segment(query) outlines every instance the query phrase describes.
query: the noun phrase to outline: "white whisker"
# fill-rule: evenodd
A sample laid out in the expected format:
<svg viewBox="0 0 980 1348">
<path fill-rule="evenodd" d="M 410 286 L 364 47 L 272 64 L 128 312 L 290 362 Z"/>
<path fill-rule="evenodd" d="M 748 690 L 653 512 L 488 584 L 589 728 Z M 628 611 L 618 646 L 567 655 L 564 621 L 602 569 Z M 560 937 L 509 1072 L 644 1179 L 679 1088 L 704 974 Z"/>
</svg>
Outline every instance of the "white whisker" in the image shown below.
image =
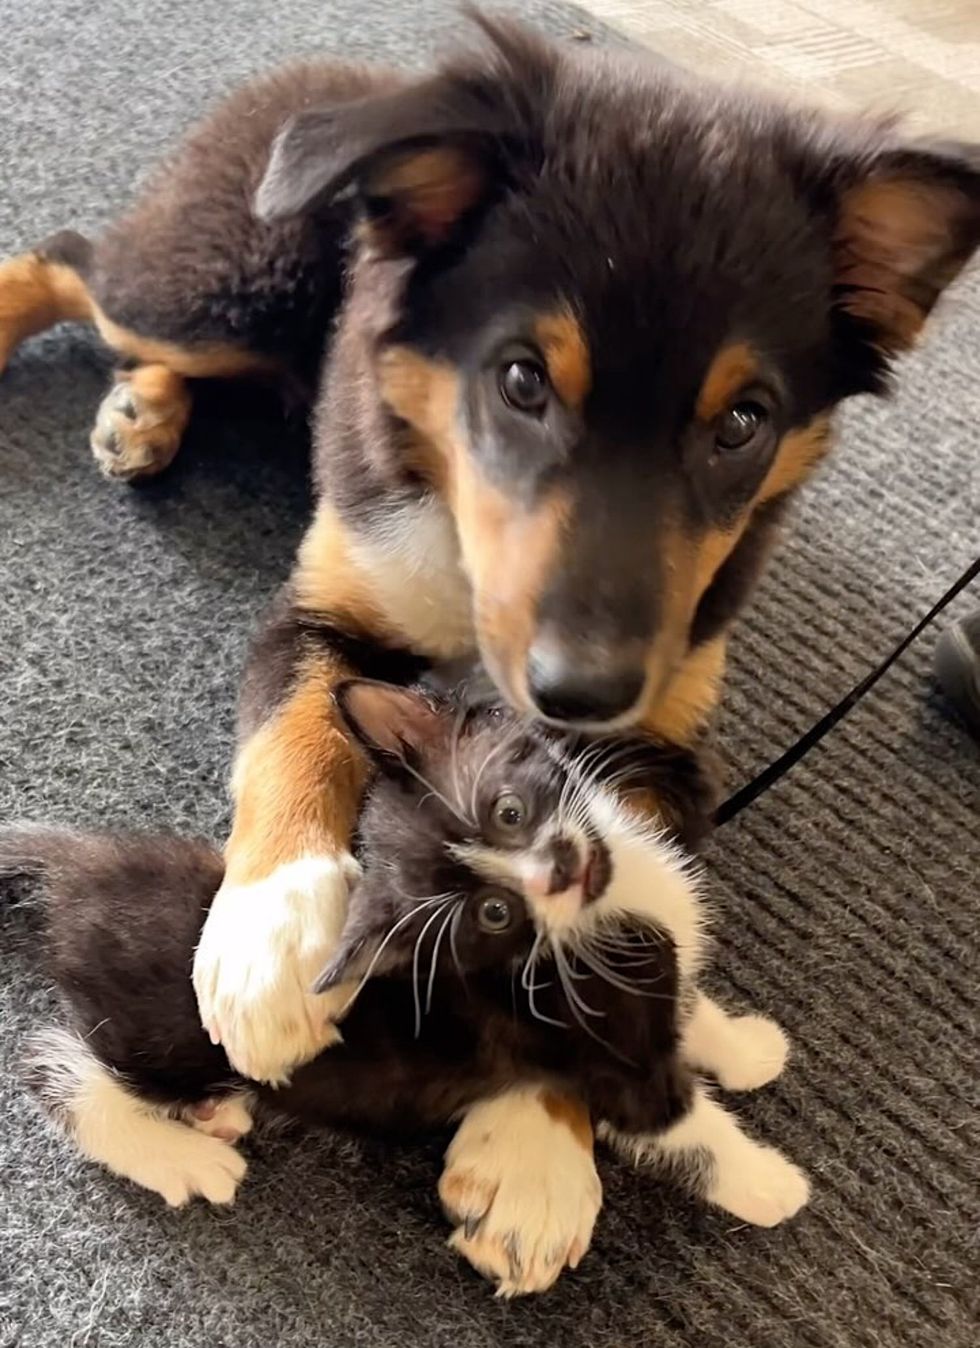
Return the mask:
<svg viewBox="0 0 980 1348">
<path fill-rule="evenodd" d="M 528 1007 L 532 1016 L 540 1022 L 560 1028 L 569 1028 L 567 1023 L 553 1018 L 546 1015 L 537 1008 L 535 1001 L 535 992 L 548 985 L 539 985 L 533 980 L 534 969 L 545 941 L 544 933 L 538 932 L 523 967 L 521 977 L 521 986 L 527 992 L 528 1000 Z"/>
<path fill-rule="evenodd" d="M 437 969 L 439 952 L 442 941 L 448 927 L 455 916 L 458 908 L 463 903 L 460 897 L 446 912 L 443 922 L 436 935 L 430 962 L 430 969 L 426 995 L 425 1010 L 426 1015 L 430 1014 Z"/>
<path fill-rule="evenodd" d="M 480 784 L 489 764 L 512 743 L 515 738 L 525 726 L 525 721 L 521 719 L 515 722 L 510 729 L 486 754 L 483 761 L 475 774 L 471 790 L 470 805 L 470 812 L 474 821 L 478 818 L 477 799 Z"/>
<path fill-rule="evenodd" d="M 446 896 L 437 896 L 428 900 L 418 900 L 418 906 L 401 916 L 388 931 L 373 956 L 366 971 L 358 983 L 354 991 L 341 1010 L 340 1015 L 345 1014 L 362 990 L 370 978 L 385 948 L 400 928 L 407 924 L 410 920 L 418 915 L 419 907 L 432 905 L 441 901 Z"/>
<path fill-rule="evenodd" d="M 567 959 L 560 943 L 552 939 L 551 946 L 557 968 L 562 981 L 567 998 L 585 1015 L 603 1019 L 607 1013 L 589 1007 L 574 987 L 572 981 L 589 975 L 578 975 L 572 969 Z"/>
<path fill-rule="evenodd" d="M 432 796 L 440 801 L 458 821 L 469 828 L 471 822 L 427 779 L 409 764 L 403 760 L 403 765 L 414 778 L 430 792 Z"/>
<path fill-rule="evenodd" d="M 462 814 L 464 807 L 461 783 L 459 772 L 459 744 L 466 715 L 465 706 L 460 706 L 455 719 L 450 746 L 450 770 L 459 810 Z M 475 826 L 475 813 L 471 810 L 470 815 L 466 821 L 471 827 Z"/>
<path fill-rule="evenodd" d="M 415 1038 L 419 1037 L 421 1031 L 422 1011 L 421 996 L 419 982 L 419 967 L 422 942 L 429 928 L 439 917 L 447 906 L 451 903 L 453 899 L 446 899 L 444 903 L 429 914 L 421 928 L 416 940 L 413 951 L 412 970 L 413 995 L 415 1011 Z"/>
<path fill-rule="evenodd" d="M 632 995 L 664 1000 L 673 1000 L 671 994 L 646 991 L 645 988 L 660 983 L 661 979 L 629 979 L 617 973 L 604 962 L 594 949 L 588 954 L 582 944 L 577 944 L 574 949 L 575 956 L 588 968 L 611 986 Z"/>
<path fill-rule="evenodd" d="M 458 926 L 465 906 L 465 903 L 458 903 L 454 912 L 450 927 L 450 948 L 453 961 L 461 981 L 465 984 L 466 980 L 465 972 L 459 958 L 456 939 Z"/>
</svg>

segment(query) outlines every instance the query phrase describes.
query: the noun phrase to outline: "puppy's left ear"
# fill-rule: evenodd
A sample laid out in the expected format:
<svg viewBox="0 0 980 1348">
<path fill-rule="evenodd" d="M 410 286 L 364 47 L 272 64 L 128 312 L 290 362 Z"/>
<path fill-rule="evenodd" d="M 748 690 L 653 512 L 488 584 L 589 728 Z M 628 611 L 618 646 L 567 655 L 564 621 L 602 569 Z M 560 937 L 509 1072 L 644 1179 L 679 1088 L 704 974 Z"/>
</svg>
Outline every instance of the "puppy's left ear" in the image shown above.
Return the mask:
<svg viewBox="0 0 980 1348">
<path fill-rule="evenodd" d="M 925 143 L 881 151 L 865 160 L 859 170 L 846 172 L 838 190 L 834 250 L 836 299 L 839 310 L 886 359 L 910 348 L 938 298 L 980 246 L 980 146 Z"/>
<path fill-rule="evenodd" d="M 494 171 L 495 126 L 492 115 L 481 109 L 458 104 L 445 80 L 435 76 L 390 93 L 300 114 L 285 125 L 274 143 L 268 166 L 253 201 L 257 218 L 269 221 L 313 210 L 352 189 L 365 216 L 371 241 L 379 252 L 392 256 L 418 253 L 448 241 L 464 217 L 490 193 Z"/>
<path fill-rule="evenodd" d="M 335 702 L 347 726 L 383 771 L 415 767 L 441 727 L 445 713 L 439 705 L 417 690 L 367 679 L 354 679 L 341 682 L 334 691 Z"/>
</svg>

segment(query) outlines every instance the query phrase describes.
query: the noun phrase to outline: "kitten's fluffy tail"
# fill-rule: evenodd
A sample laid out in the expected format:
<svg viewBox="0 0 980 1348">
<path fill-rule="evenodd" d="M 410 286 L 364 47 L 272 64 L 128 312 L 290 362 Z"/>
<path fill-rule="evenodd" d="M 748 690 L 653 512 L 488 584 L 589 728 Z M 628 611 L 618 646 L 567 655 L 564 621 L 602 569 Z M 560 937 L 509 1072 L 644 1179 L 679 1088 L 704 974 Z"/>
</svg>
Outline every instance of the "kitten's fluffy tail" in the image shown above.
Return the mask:
<svg viewBox="0 0 980 1348">
<path fill-rule="evenodd" d="M 150 891 L 180 887 L 213 896 L 223 877 L 223 859 L 213 845 L 203 840 L 166 833 L 142 834 L 84 832 L 67 826 L 25 822 L 0 827 L 0 878 L 41 877 L 54 889 L 75 888 L 79 883 L 116 888 L 141 880 L 149 882 Z"/>
<path fill-rule="evenodd" d="M 0 828 L 0 878 L 14 878 L 22 876 L 40 877 L 50 873 L 53 879 L 76 864 L 80 852 L 87 849 L 91 839 L 84 834 L 67 827 L 28 822 L 21 822 Z"/>
</svg>

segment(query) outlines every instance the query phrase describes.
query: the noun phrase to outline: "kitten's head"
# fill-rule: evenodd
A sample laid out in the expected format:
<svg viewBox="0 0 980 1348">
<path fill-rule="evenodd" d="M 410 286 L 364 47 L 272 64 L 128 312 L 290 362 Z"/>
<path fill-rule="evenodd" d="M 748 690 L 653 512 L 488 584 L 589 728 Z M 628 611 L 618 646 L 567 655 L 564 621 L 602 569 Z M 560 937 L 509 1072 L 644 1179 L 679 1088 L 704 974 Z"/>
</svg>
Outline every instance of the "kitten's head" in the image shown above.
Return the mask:
<svg viewBox="0 0 980 1348">
<path fill-rule="evenodd" d="M 362 876 L 354 887 L 341 946 L 317 984 L 319 990 L 372 974 L 407 975 L 431 980 L 454 969 L 462 976 L 484 970 L 523 971 L 539 954 L 559 964 L 584 957 L 606 964 L 623 930 L 656 924 L 674 937 L 672 913 L 679 893 L 693 899 L 693 882 L 683 853 L 666 830 L 640 821 L 622 802 L 625 744 L 599 741 L 581 749 L 502 707 L 356 679 L 340 686 L 336 698 L 344 719 L 378 769 L 362 814 L 360 828 Z M 646 749 L 643 788 L 664 782 L 664 802 L 682 816 L 704 809 L 704 793 L 690 761 Z"/>
</svg>

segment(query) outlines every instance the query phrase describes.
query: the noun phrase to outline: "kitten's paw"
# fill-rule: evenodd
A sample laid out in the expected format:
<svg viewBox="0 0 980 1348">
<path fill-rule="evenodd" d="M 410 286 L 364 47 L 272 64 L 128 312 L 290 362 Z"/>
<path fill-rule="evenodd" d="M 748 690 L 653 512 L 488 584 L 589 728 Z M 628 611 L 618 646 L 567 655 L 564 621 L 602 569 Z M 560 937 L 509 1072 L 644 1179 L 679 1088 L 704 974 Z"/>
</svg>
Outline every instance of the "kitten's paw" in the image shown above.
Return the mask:
<svg viewBox="0 0 980 1348">
<path fill-rule="evenodd" d="M 564 1267 L 575 1268 L 588 1249 L 603 1196 L 589 1141 L 547 1112 L 536 1091 L 514 1091 L 470 1109 L 449 1148 L 439 1187 L 440 1198 L 451 1221 L 460 1223 L 448 1242 L 482 1274 L 496 1283 L 498 1296 L 509 1297 L 544 1291 L 554 1283 Z"/>
<path fill-rule="evenodd" d="M 308 858 L 280 867 L 264 881 L 246 885 L 223 885 L 213 901 L 195 957 L 193 980 L 202 1022 L 214 1042 L 222 1044 L 233 1067 L 247 1077 L 275 1085 L 287 1082 L 290 1071 L 342 1038 L 331 1018 L 341 1013 L 348 1003 L 352 989 L 346 984 L 314 997 L 309 990 L 337 944 L 346 914 L 348 880 L 354 864 L 347 856 Z"/>
<path fill-rule="evenodd" d="M 776 1149 L 746 1140 L 746 1145 L 730 1158 L 717 1163 L 717 1171 L 706 1193 L 707 1199 L 745 1222 L 762 1227 L 772 1227 L 795 1215 L 808 1202 L 810 1186 L 804 1173 Z"/>
<path fill-rule="evenodd" d="M 717 1065 L 716 1076 L 720 1086 L 730 1091 L 747 1091 L 754 1090 L 776 1079 L 784 1070 L 790 1051 L 788 1036 L 776 1022 L 762 1015 L 745 1015 L 729 1018 L 730 1049 L 726 1053 L 725 1060 Z"/>
</svg>

